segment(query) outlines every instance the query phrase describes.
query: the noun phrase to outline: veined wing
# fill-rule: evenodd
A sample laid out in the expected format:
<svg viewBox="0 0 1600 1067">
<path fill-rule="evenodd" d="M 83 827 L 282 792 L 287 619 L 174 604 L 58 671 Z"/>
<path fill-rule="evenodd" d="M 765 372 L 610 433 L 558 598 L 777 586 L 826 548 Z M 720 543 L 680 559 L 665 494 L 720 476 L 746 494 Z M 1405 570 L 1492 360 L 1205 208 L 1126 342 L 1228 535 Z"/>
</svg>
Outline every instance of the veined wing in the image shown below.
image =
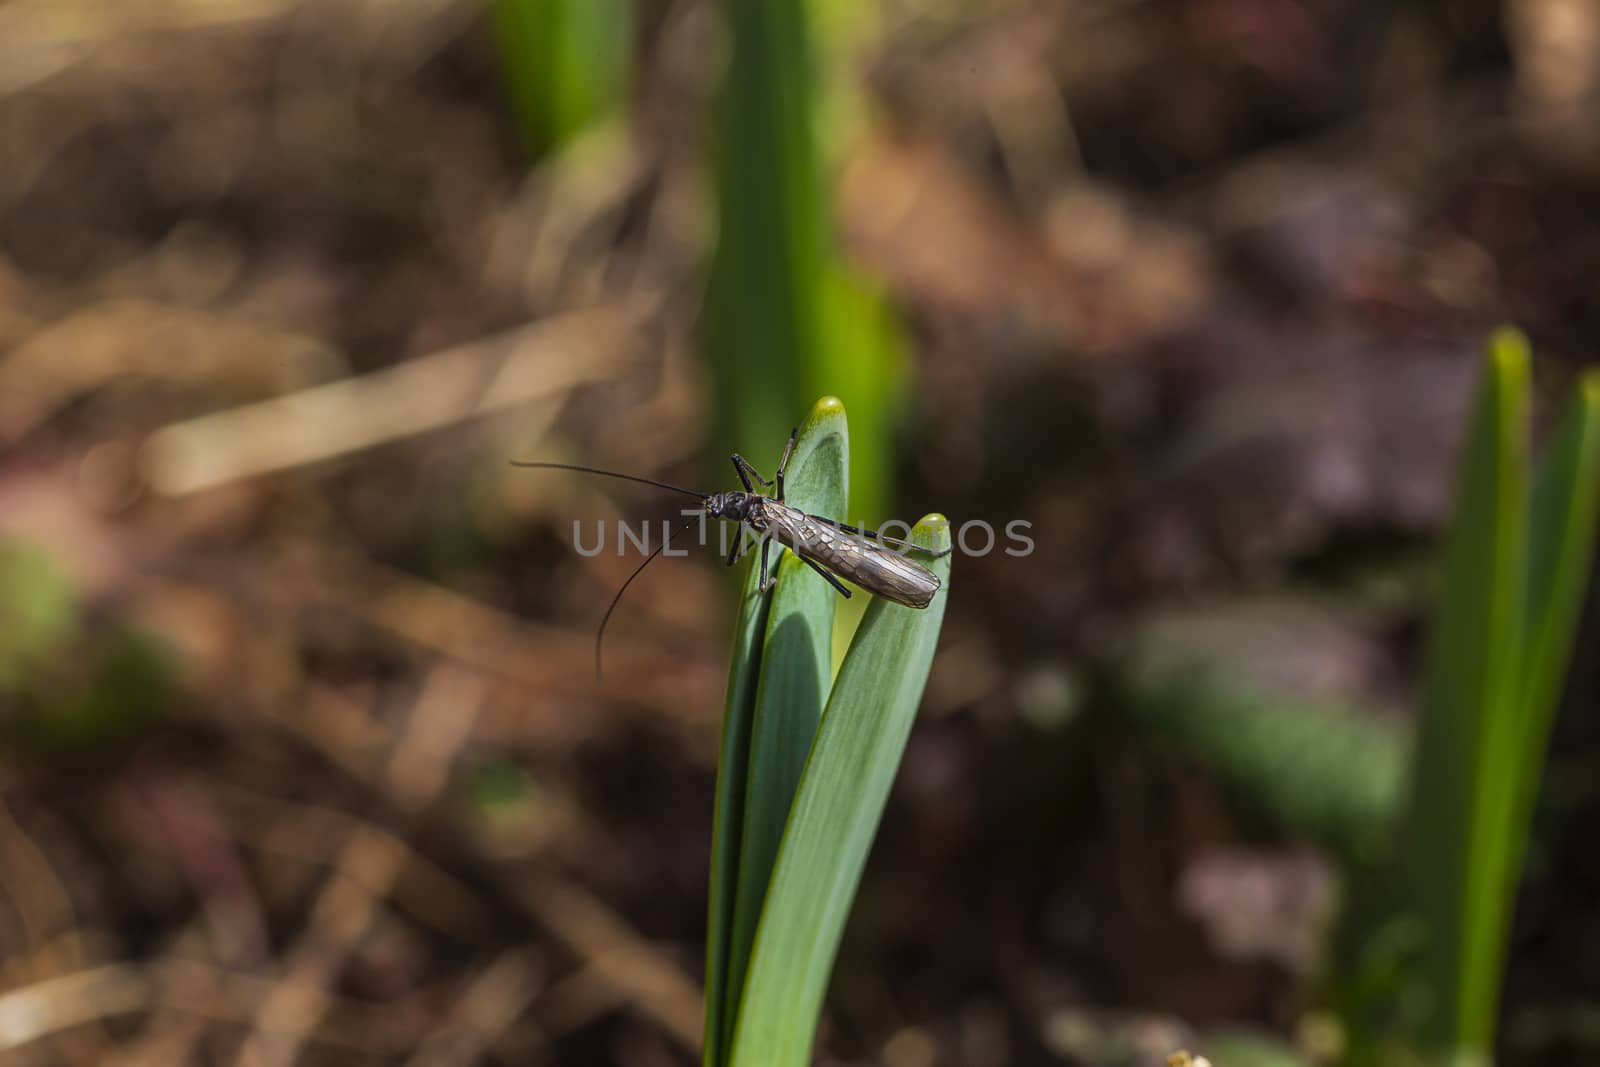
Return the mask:
<svg viewBox="0 0 1600 1067">
<path fill-rule="evenodd" d="M 926 608 L 941 585 L 937 576 L 921 565 L 862 536 L 847 532 L 787 505 L 770 502 L 764 508 L 767 530 L 773 538 L 799 555 L 854 583 L 873 594 L 913 608 Z"/>
</svg>

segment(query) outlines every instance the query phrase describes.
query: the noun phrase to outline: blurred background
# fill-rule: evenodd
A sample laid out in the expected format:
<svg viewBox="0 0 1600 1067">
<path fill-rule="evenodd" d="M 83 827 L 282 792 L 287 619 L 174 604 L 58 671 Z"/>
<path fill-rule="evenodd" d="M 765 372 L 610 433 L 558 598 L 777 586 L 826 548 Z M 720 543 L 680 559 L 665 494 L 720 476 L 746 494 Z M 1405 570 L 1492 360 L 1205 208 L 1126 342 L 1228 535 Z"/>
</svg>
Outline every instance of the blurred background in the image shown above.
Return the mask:
<svg viewBox="0 0 1600 1067">
<path fill-rule="evenodd" d="M 594 626 L 637 558 L 572 551 L 573 521 L 672 518 L 680 501 L 643 488 L 509 468 L 510 458 L 582 462 L 711 489 L 731 484 L 730 447 L 770 474 L 788 430 L 823 393 L 843 397 L 852 425 L 852 519 L 1031 521 L 1032 555 L 957 558 L 941 650 L 843 945 L 817 1050 L 827 1065 L 1145 1064 L 1217 1027 L 1328 1050 L 1316 979 L 1340 896 L 1335 857 L 1357 856 L 1400 804 L 1434 546 L 1452 494 L 1457 445 L 1488 330 L 1514 322 L 1534 341 L 1541 429 L 1600 336 L 1600 10 L 1587 0 L 889 0 L 757 5 L 738 0 L 145 0 L 0 2 L 0 1062 L 8 1064 L 697 1064 L 712 796 L 734 585 L 711 551 L 654 565 L 618 609 L 601 681 L 590 670 Z M 1600 740 L 1592 599 L 1547 772 L 1513 934 L 1500 1043 L 1503 1064 L 1600 1063 Z"/>
</svg>

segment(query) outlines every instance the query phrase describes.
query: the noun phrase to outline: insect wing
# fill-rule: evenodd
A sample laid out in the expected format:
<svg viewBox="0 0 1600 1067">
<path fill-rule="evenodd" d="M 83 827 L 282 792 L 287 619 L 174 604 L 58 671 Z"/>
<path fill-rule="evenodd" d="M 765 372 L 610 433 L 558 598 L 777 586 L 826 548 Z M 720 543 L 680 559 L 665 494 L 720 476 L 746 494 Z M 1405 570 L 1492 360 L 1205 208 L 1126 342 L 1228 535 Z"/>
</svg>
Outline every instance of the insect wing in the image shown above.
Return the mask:
<svg viewBox="0 0 1600 1067">
<path fill-rule="evenodd" d="M 846 532 L 785 505 L 770 503 L 764 508 L 767 529 L 774 538 L 797 554 L 852 582 L 873 594 L 913 608 L 926 608 L 939 588 L 941 582 L 932 572 L 913 561 L 864 537 Z"/>
</svg>

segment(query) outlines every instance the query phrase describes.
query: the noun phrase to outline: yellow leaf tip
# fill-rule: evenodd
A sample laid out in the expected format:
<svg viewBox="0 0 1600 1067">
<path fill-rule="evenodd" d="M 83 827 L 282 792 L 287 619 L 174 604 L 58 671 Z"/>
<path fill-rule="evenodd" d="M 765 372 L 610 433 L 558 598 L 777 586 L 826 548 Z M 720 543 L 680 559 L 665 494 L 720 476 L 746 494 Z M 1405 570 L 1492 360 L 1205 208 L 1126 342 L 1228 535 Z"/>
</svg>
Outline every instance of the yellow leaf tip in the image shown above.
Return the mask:
<svg viewBox="0 0 1600 1067">
<path fill-rule="evenodd" d="M 832 395 L 823 397 L 816 401 L 800 426 L 802 435 L 807 435 L 820 428 L 841 429 L 846 419 L 845 407 L 840 399 Z"/>
<path fill-rule="evenodd" d="M 1579 377 L 1577 385 L 1580 402 L 1588 409 L 1600 409 L 1600 370 L 1589 369 L 1583 372 Z"/>
<path fill-rule="evenodd" d="M 1519 329 L 1507 326 L 1496 329 L 1490 338 L 1489 350 L 1493 359 L 1503 366 L 1516 363 L 1526 363 L 1530 357 L 1529 343 L 1525 335 Z"/>
<path fill-rule="evenodd" d="M 951 540 L 950 524 L 948 518 L 940 513 L 934 512 L 926 515 L 915 524 L 911 535 L 912 539 L 941 549 L 949 544 Z"/>
</svg>

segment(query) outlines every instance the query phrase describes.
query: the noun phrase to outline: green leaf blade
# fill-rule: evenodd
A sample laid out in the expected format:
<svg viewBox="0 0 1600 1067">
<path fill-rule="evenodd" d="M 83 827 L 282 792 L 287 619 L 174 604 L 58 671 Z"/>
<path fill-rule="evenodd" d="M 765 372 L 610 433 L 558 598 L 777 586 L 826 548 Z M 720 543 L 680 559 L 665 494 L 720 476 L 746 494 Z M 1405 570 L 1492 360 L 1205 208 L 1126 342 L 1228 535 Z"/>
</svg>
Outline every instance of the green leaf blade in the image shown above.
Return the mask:
<svg viewBox="0 0 1600 1067">
<path fill-rule="evenodd" d="M 729 949 L 722 1039 L 730 1038 L 740 990 L 780 842 L 829 689 L 831 644 L 836 592 L 792 553 L 780 551 L 779 574 L 764 632 L 750 740 Z M 842 519 L 848 498 L 848 432 L 844 406 L 833 397 L 819 399 L 797 436 L 786 479 L 786 503 L 808 513 Z M 759 594 L 761 552 L 754 547 L 745 592 Z"/>
<path fill-rule="evenodd" d="M 731 1049 L 731 1064 L 782 1067 L 807 1063 L 826 986 L 845 921 L 914 718 L 930 668 L 948 596 L 949 555 L 929 563 L 944 584 L 928 608 L 919 611 L 879 599 L 873 600 L 841 667 L 808 760 L 782 842 L 757 935 Z M 951 538 L 944 517 L 930 514 L 915 527 L 912 540 L 925 547 L 948 548 Z"/>
<path fill-rule="evenodd" d="M 1504 813 L 1514 789 L 1519 677 L 1526 553 L 1528 352 L 1520 335 L 1504 330 L 1495 337 L 1464 446 L 1456 510 L 1446 538 L 1442 595 L 1435 610 L 1409 823 L 1405 842 L 1414 903 L 1428 930 L 1416 971 L 1430 1007 L 1417 1035 L 1433 1049 L 1482 1049 L 1492 1041 L 1500 948 L 1507 919 L 1509 844 Z"/>
<path fill-rule="evenodd" d="M 740 845 L 743 840 L 749 760 L 763 644 L 770 613 L 770 596 L 760 593 L 753 578 L 745 583 L 734 635 L 715 790 L 709 887 L 705 997 L 706 1012 L 702 1062 L 707 1067 L 724 1063 L 724 1029 L 731 1016 L 730 1003 L 736 1006 L 742 982 L 730 978 L 735 906 L 737 899 Z"/>
<path fill-rule="evenodd" d="M 1527 601 L 1528 632 L 1522 693 L 1532 714 L 1547 718 L 1553 715 L 1572 649 L 1595 550 L 1597 514 L 1600 510 L 1600 372 L 1586 372 L 1544 458 L 1538 466 L 1531 506 Z M 1536 736 L 1545 737 L 1550 723 L 1546 721 Z M 1529 755 L 1537 760 L 1541 746 Z"/>
<path fill-rule="evenodd" d="M 1506 740 L 1515 762 L 1504 827 L 1507 878 L 1513 881 L 1522 866 L 1546 754 L 1577 632 L 1595 552 L 1597 515 L 1600 511 L 1600 372 L 1585 373 L 1546 452 L 1537 466 L 1530 508 L 1525 613 L 1525 643 L 1515 700 L 1522 727 Z M 1504 937 L 1498 942 L 1495 971 L 1503 965 Z"/>
</svg>

